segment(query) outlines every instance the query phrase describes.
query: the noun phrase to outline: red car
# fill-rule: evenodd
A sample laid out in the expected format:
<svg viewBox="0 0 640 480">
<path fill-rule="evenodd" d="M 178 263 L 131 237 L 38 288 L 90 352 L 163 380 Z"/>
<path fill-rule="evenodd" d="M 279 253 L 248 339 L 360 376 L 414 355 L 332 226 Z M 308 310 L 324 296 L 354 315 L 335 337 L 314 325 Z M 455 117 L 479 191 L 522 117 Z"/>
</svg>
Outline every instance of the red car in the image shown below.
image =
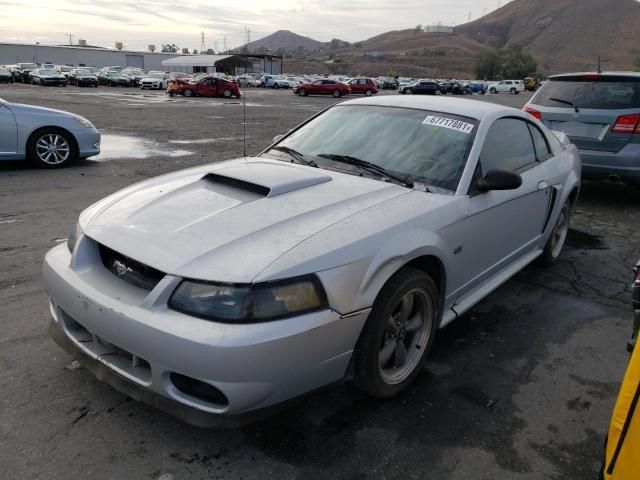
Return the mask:
<svg viewBox="0 0 640 480">
<path fill-rule="evenodd" d="M 189 79 L 188 80 L 174 79 L 168 84 L 167 93 L 170 95 L 176 95 L 180 94 L 186 97 L 199 96 L 208 96 L 213 97 L 222 96 L 228 98 L 241 96 L 239 87 L 237 82 L 211 76 L 207 76 L 197 80 Z"/>
<path fill-rule="evenodd" d="M 378 93 L 378 89 L 375 83 L 372 79 L 368 78 L 352 78 L 348 83 L 351 89 L 351 94 L 363 94 L 367 96 L 370 96 Z"/>
<path fill-rule="evenodd" d="M 334 80 L 326 79 L 319 79 L 312 82 L 305 82 L 295 85 L 293 89 L 293 93 L 301 96 L 314 95 L 332 95 L 335 97 L 339 97 L 350 94 L 351 90 L 349 86 L 343 83 Z"/>
</svg>

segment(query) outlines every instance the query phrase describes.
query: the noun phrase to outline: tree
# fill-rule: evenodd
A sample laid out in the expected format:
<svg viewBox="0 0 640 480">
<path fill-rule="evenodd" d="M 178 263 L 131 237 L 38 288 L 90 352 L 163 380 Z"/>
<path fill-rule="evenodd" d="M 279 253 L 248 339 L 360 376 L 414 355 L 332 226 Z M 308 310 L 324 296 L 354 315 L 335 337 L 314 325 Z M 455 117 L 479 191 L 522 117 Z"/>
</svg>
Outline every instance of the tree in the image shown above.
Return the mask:
<svg viewBox="0 0 640 480">
<path fill-rule="evenodd" d="M 530 55 L 525 53 L 520 45 L 515 44 L 495 51 L 483 53 L 479 59 L 476 68 L 476 74 L 479 79 L 487 79 L 522 78 L 534 74 L 537 69 L 537 64 L 534 58 Z"/>
<path fill-rule="evenodd" d="M 164 53 L 177 53 L 178 51 L 178 47 L 174 44 L 163 44 L 161 50 Z"/>
<path fill-rule="evenodd" d="M 421 24 L 417 24 L 414 30 L 414 33 L 418 33 L 422 32 L 423 28 L 423 25 Z"/>
</svg>

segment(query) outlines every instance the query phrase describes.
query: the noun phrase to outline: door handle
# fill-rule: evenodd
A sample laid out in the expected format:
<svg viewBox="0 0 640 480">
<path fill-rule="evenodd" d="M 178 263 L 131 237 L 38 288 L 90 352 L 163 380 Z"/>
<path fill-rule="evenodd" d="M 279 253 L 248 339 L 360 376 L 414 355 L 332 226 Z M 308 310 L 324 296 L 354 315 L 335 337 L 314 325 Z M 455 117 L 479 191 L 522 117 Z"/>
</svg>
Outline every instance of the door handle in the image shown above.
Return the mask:
<svg viewBox="0 0 640 480">
<path fill-rule="evenodd" d="M 542 181 L 538 182 L 538 190 L 544 190 L 548 188 L 549 186 L 549 184 L 545 181 Z"/>
</svg>

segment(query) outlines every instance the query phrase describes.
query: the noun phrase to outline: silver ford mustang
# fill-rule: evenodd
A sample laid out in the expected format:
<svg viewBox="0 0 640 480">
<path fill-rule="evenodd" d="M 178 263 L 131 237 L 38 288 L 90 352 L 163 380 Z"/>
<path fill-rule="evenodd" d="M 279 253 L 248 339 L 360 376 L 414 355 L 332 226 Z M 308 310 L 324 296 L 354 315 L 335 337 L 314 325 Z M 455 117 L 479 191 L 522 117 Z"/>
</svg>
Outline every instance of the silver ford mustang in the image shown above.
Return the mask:
<svg viewBox="0 0 640 480">
<path fill-rule="evenodd" d="M 190 422 L 203 425 L 239 418 L 345 378 L 372 396 L 389 397 L 406 388 L 418 375 L 438 331 L 535 259 L 551 265 L 561 253 L 580 186 L 580 158 L 574 146 L 522 111 L 472 100 L 388 96 L 347 101 L 327 109 L 279 139 L 258 156 L 202 166 L 151 179 L 115 193 L 85 210 L 68 242 L 47 252 L 43 274 L 49 294 L 54 338 L 71 351 L 101 379 L 133 397 L 156 406 Z"/>
<path fill-rule="evenodd" d="M 60 168 L 79 158 L 86 158 L 100 154 L 100 134 L 90 121 L 85 118 L 75 114 L 58 110 L 21 104 L 11 103 L 0 99 L 0 160 L 19 160 L 28 159 L 43 168 Z"/>
</svg>

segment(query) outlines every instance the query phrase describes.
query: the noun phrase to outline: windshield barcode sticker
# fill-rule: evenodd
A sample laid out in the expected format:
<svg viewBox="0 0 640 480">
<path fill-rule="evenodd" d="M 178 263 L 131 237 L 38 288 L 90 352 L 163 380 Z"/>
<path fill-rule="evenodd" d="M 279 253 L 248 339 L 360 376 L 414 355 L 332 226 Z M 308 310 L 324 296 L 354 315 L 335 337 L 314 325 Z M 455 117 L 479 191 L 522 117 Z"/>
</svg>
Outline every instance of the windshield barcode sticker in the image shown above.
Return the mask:
<svg viewBox="0 0 640 480">
<path fill-rule="evenodd" d="M 474 130 L 474 125 L 472 124 L 461 121 L 443 117 L 429 115 L 425 119 L 422 124 L 433 126 L 446 128 L 451 129 L 465 133 L 469 134 Z"/>
</svg>

